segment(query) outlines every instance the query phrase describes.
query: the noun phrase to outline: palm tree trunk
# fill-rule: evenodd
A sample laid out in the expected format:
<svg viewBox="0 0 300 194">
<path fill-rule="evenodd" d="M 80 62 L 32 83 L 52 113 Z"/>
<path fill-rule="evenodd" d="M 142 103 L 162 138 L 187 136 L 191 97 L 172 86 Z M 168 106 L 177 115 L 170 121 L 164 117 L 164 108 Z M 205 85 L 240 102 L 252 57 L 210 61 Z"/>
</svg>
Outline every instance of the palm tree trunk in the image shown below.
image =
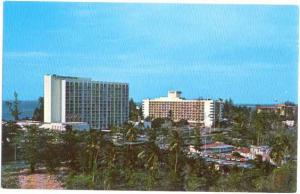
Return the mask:
<svg viewBox="0 0 300 194">
<path fill-rule="evenodd" d="M 177 169 L 178 157 L 177 148 L 176 150 L 175 163 L 175 173 L 177 173 Z"/>
<path fill-rule="evenodd" d="M 93 161 L 93 167 L 92 171 L 93 169 L 92 176 L 92 182 L 95 183 L 95 172 L 97 168 L 97 161 L 98 151 L 97 149 L 96 154 Z"/>
</svg>

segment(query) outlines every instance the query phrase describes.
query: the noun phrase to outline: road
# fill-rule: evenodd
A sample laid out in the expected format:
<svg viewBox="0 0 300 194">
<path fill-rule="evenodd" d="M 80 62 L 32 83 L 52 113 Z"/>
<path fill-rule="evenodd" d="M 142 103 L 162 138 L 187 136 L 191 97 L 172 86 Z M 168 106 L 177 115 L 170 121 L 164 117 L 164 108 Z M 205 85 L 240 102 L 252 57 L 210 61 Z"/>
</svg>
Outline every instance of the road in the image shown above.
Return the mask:
<svg viewBox="0 0 300 194">
<path fill-rule="evenodd" d="M 45 172 L 45 170 L 39 170 L 35 173 L 31 174 L 27 171 L 29 170 L 24 170 L 20 172 L 19 179 L 20 188 L 23 189 L 63 189 L 62 185 L 56 179 L 56 175 L 50 174 Z"/>
</svg>

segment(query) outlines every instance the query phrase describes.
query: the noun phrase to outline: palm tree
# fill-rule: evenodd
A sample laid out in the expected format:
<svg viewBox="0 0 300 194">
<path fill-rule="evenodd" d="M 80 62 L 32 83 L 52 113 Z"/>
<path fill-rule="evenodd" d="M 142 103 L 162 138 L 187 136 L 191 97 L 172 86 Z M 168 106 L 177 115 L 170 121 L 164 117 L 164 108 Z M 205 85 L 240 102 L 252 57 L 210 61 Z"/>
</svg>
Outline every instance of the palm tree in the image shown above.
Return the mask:
<svg viewBox="0 0 300 194">
<path fill-rule="evenodd" d="M 32 118 L 34 120 L 43 122 L 44 120 L 44 97 L 39 97 L 38 102 L 38 107 L 36 107 L 36 109 L 34 111 Z"/>
<path fill-rule="evenodd" d="M 78 170 L 79 166 L 78 161 L 78 154 L 79 144 L 80 136 L 77 132 L 77 131 L 74 130 L 73 131 L 71 126 L 66 126 L 66 131 L 60 134 L 63 144 L 63 153 L 62 157 L 65 158 L 66 161 L 70 161 L 68 163 L 68 165 L 72 170 Z"/>
<path fill-rule="evenodd" d="M 20 126 L 13 122 L 9 122 L 7 123 L 2 125 L 2 158 L 5 160 L 10 160 L 11 156 L 12 156 L 12 152 L 11 148 L 14 147 L 14 159 L 16 162 L 17 158 L 17 149 L 22 142 L 23 138 L 24 131 L 22 130 L 21 130 Z"/>
<path fill-rule="evenodd" d="M 169 151 L 172 153 L 174 153 L 175 157 L 174 171 L 176 175 L 178 168 L 178 163 L 180 152 L 181 152 L 182 140 L 180 136 L 178 131 L 174 130 L 172 130 L 172 133 L 170 141 L 170 146 Z"/>
<path fill-rule="evenodd" d="M 127 148 L 131 149 L 133 147 L 130 145 L 133 145 L 131 144 L 137 140 L 138 131 L 137 128 L 136 128 L 131 125 L 129 125 L 125 127 L 124 130 L 125 130 L 124 132 L 126 140 L 127 141 L 129 142 L 129 147 Z"/>
<path fill-rule="evenodd" d="M 138 133 L 137 129 L 135 127 L 131 126 L 128 128 L 127 127 L 126 137 L 127 141 L 132 142 L 136 141 Z"/>
<path fill-rule="evenodd" d="M 112 184 L 116 182 L 117 174 L 117 152 L 114 146 L 111 142 L 107 142 L 104 148 L 105 148 L 105 155 L 103 159 L 103 163 L 105 164 L 104 171 L 103 183 L 104 189 L 106 189 L 108 190 L 112 188 Z"/>
<path fill-rule="evenodd" d="M 7 101 L 6 104 L 11 114 L 14 119 L 14 121 L 18 121 L 19 119 L 19 115 L 20 117 L 21 113 L 19 109 L 19 104 L 18 95 L 16 91 L 14 93 L 14 100 L 13 102 Z"/>
<path fill-rule="evenodd" d="M 170 184 L 170 189 L 178 190 L 182 190 L 183 182 L 181 179 L 181 172 L 183 165 L 182 161 L 183 155 L 182 149 L 183 141 L 178 131 L 177 130 L 173 130 L 172 129 L 171 134 L 169 141 L 169 160 L 170 176 L 170 180 L 171 186 Z"/>
<path fill-rule="evenodd" d="M 36 126 L 31 126 L 27 128 L 27 132 L 25 136 L 24 145 L 24 158 L 26 162 L 30 165 L 30 171 L 32 174 L 35 170 L 36 165 L 40 160 L 40 156 L 39 151 L 40 153 L 40 146 L 39 148 L 40 142 L 40 131 L 38 127 Z"/>
<path fill-rule="evenodd" d="M 95 183 L 95 177 L 97 170 L 99 156 L 101 148 L 103 145 L 103 137 L 101 132 L 95 130 L 91 130 L 88 134 L 87 138 L 86 151 L 88 155 L 88 171 L 91 173 L 92 177 L 92 182 Z"/>
<path fill-rule="evenodd" d="M 194 131 L 194 137 L 195 135 L 194 140 L 194 145 L 195 149 L 200 151 L 202 143 L 201 138 L 201 133 L 199 128 L 195 128 Z"/>
<path fill-rule="evenodd" d="M 137 139 L 138 132 L 136 128 L 129 124 L 126 124 L 123 128 L 123 132 L 125 136 L 124 139 L 126 140 L 124 149 L 123 148 L 124 164 L 124 169 L 122 169 L 125 173 L 125 181 L 129 189 L 130 188 L 131 188 L 134 183 L 134 173 L 137 160 L 137 154 L 135 146 L 133 146 L 134 143 Z"/>
<path fill-rule="evenodd" d="M 273 142 L 272 148 L 271 155 L 270 153 L 271 158 L 273 158 L 277 165 L 281 166 L 283 161 L 284 161 L 285 157 L 288 153 L 288 149 L 289 151 L 291 147 L 289 140 L 286 135 L 282 134 L 278 134 L 274 139 L 274 144 Z"/>
<path fill-rule="evenodd" d="M 161 159 L 161 152 L 159 148 L 155 143 L 156 136 L 155 135 L 155 131 L 152 129 L 150 129 L 149 132 L 149 141 L 146 145 L 145 150 L 144 150 L 138 154 L 138 158 L 143 159 L 143 160 L 145 163 L 145 167 L 148 173 L 147 180 L 147 189 L 151 190 L 154 187 L 157 176 L 159 172 L 159 170 Z"/>
</svg>

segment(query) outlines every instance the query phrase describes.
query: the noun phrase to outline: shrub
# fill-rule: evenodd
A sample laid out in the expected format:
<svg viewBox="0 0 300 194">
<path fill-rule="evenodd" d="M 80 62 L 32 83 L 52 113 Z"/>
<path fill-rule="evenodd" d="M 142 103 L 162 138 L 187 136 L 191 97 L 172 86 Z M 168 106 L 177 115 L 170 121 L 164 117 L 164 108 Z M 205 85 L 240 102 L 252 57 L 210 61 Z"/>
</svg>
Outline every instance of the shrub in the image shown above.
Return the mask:
<svg viewBox="0 0 300 194">
<path fill-rule="evenodd" d="M 92 176 L 88 175 L 81 174 L 79 175 L 71 175 L 67 178 L 66 183 L 65 185 L 67 189 L 81 190 L 88 189 L 93 189 L 94 187 L 93 181 L 92 180 Z"/>
</svg>

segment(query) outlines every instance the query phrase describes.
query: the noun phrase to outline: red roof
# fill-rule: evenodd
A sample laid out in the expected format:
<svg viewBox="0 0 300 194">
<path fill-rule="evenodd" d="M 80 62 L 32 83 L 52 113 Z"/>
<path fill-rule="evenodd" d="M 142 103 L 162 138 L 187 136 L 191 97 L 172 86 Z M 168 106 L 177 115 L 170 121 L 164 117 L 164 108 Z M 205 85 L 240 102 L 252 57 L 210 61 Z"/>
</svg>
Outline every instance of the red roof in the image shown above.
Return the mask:
<svg viewBox="0 0 300 194">
<path fill-rule="evenodd" d="M 210 148 L 225 147 L 234 147 L 231 145 L 225 144 L 222 142 L 214 142 L 216 143 L 206 144 L 201 147 L 204 148 Z"/>
<path fill-rule="evenodd" d="M 243 147 L 239 148 L 235 150 L 236 152 L 245 153 L 250 153 L 250 149 L 246 147 Z"/>
</svg>

